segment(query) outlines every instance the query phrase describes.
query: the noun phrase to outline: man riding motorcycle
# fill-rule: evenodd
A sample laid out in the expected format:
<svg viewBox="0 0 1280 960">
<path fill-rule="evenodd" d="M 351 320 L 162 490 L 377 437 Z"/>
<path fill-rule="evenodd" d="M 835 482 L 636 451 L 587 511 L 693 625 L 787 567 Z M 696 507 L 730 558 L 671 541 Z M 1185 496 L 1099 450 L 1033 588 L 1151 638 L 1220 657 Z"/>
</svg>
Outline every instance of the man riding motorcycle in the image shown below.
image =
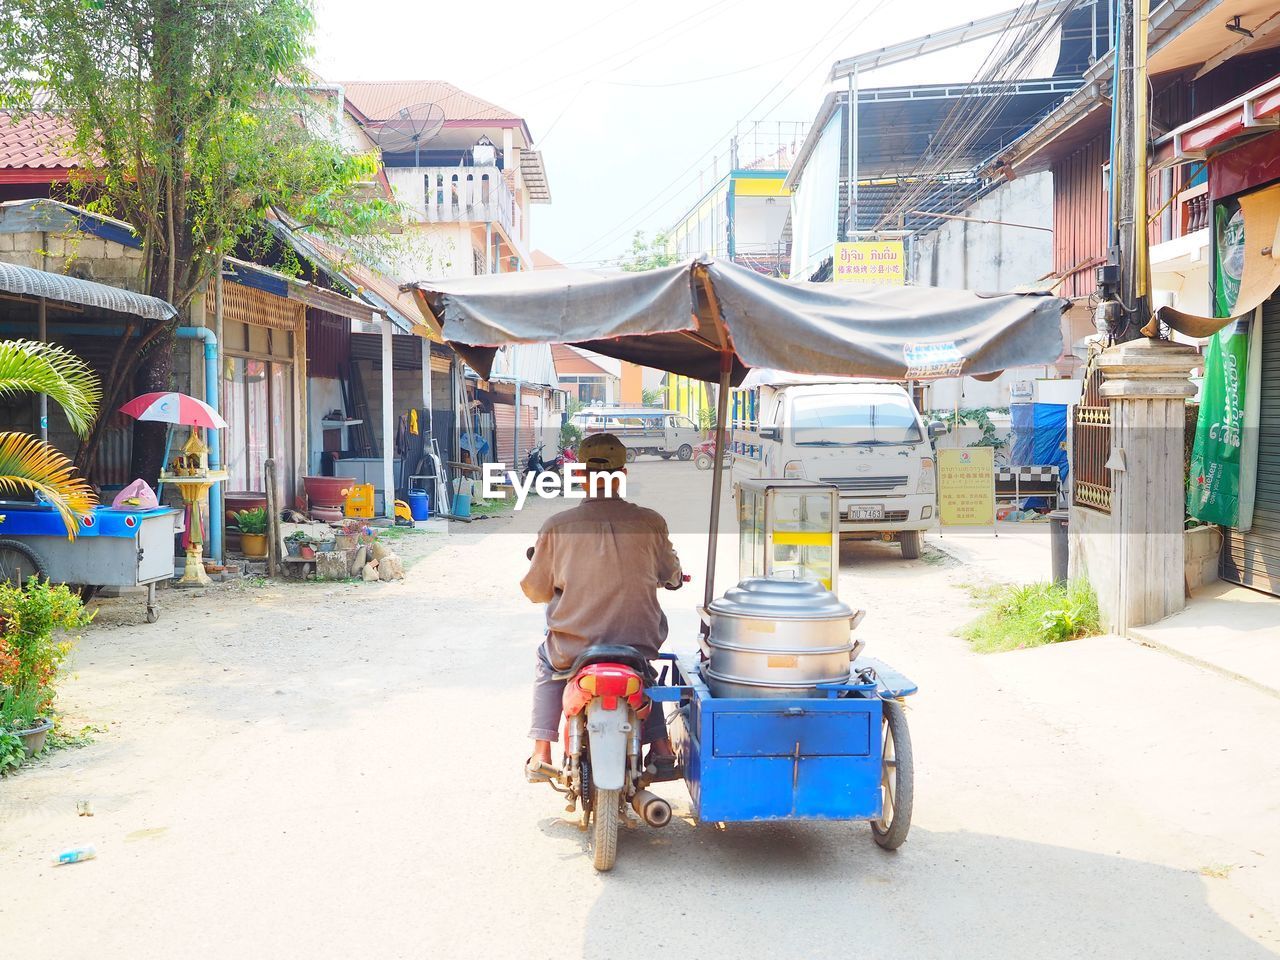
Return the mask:
<svg viewBox="0 0 1280 960">
<path fill-rule="evenodd" d="M 621 644 L 635 649 L 648 660 L 656 659 L 668 632 L 667 620 L 657 599 L 656 588 L 677 589 L 683 581 L 679 560 L 670 541 L 665 521 L 659 513 L 626 501 L 619 495 L 620 477 L 625 474 L 626 448 L 615 435 L 604 433 L 588 436 L 577 451 L 587 473 L 587 497 L 580 505 L 551 517 L 542 527 L 535 546 L 530 569 L 520 584 L 526 596 L 535 603 L 546 603 L 547 635 L 537 652 L 530 738 L 534 740 L 534 750 L 526 765 L 526 778 L 533 783 L 553 778 L 558 772 L 552 764 L 551 743 L 558 740 L 565 680 L 555 674 L 568 670 L 578 655 L 594 644 Z M 645 765 L 656 766 L 659 780 L 674 769 L 674 757 L 661 709 L 655 707 L 644 722 L 641 739 L 651 748 Z M 592 476 L 599 473 L 614 474 L 608 478 Z"/>
</svg>

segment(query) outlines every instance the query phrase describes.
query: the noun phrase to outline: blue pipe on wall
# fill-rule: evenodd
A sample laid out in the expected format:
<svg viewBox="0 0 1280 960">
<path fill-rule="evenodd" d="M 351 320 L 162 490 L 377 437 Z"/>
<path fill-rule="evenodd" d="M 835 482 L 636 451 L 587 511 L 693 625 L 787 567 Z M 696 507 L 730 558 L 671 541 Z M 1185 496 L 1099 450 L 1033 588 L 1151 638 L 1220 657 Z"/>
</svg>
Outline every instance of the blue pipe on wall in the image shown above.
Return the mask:
<svg viewBox="0 0 1280 960">
<path fill-rule="evenodd" d="M 218 368 L 218 344 L 215 332 L 209 327 L 180 327 L 175 331 L 179 339 L 197 339 L 203 341 L 205 366 L 205 400 L 215 411 L 219 411 Z M 222 505 L 223 497 L 221 482 L 209 486 L 210 556 L 220 564 L 223 559 L 222 525 L 220 521 L 223 513 Z M 211 470 L 221 469 L 221 443 L 220 430 L 209 430 L 209 464 Z"/>
</svg>

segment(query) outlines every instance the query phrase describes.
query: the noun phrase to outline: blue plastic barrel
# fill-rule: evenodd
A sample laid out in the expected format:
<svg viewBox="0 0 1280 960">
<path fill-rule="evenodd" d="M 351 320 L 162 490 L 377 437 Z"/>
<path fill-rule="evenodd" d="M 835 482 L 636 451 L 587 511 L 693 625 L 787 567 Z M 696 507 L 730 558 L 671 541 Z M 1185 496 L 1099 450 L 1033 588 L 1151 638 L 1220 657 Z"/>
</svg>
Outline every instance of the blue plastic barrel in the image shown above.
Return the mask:
<svg viewBox="0 0 1280 960">
<path fill-rule="evenodd" d="M 425 491 L 409 490 L 406 495 L 408 504 L 412 518 L 416 521 L 430 520 L 429 496 Z"/>
<path fill-rule="evenodd" d="M 456 493 L 453 499 L 453 508 L 452 512 L 455 517 L 460 517 L 465 518 L 471 515 L 471 498 L 470 494 Z"/>
</svg>

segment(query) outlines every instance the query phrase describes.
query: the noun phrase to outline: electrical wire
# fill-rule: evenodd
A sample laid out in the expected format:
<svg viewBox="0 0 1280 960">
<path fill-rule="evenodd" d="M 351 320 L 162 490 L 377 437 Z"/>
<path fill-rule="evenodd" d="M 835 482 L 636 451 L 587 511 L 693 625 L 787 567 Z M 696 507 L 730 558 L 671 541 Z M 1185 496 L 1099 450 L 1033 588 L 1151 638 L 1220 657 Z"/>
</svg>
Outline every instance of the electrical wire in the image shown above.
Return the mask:
<svg viewBox="0 0 1280 960">
<path fill-rule="evenodd" d="M 673 180 L 610 231 L 574 253 L 575 258 L 615 242 L 637 222 L 653 211 L 655 204 L 666 201 L 673 187 L 683 191 L 688 185 L 685 181 L 691 171 L 700 172 L 699 167 L 703 160 L 709 156 L 726 137 L 733 135 L 737 128 L 737 124 L 721 135 Z M 804 62 L 865 0 L 855 0 L 845 10 L 800 57 L 796 64 L 782 74 L 776 83 L 745 112 L 743 116 L 750 116 L 783 85 L 800 64 Z M 869 10 L 843 35 L 836 42 L 834 47 L 839 47 L 872 15 L 882 7 L 888 0 L 877 0 L 874 6 Z M 807 73 L 782 96 L 772 109 L 774 109 L 792 95 L 807 78 Z M 827 56 L 820 59 L 821 66 L 826 64 Z"/>
<path fill-rule="evenodd" d="M 631 83 L 619 81 L 602 81 L 608 85 L 621 87 L 651 89 L 678 87 L 700 84 L 755 71 L 762 68 L 794 57 L 801 50 L 795 50 L 782 56 L 734 70 L 709 76 L 662 83 Z"/>
<path fill-rule="evenodd" d="M 527 97 L 571 79 L 593 71 L 608 64 L 620 56 L 625 56 L 683 26 L 707 17 L 734 0 L 715 0 L 711 4 L 639 40 L 620 51 L 615 51 L 600 59 L 584 66 L 578 67 L 554 79 L 544 82 L 524 92 Z M 631 63 L 641 55 L 637 54 L 620 64 L 615 64 L 606 72 L 613 72 Z"/>
<path fill-rule="evenodd" d="M 1011 85 L 1030 68 L 1059 30 L 1071 8 L 1066 8 L 1053 18 L 1029 24 L 1014 22 L 1004 30 L 980 65 L 969 85 L 970 89 L 988 85 L 1006 85 L 1008 89 L 992 95 L 960 98 L 939 126 L 930 150 L 917 161 L 911 174 L 920 180 L 894 199 L 877 221 L 877 229 L 884 229 L 910 209 L 931 206 L 922 202 L 929 191 L 935 189 L 930 176 L 920 176 L 926 167 L 945 172 L 963 154 L 969 151 L 983 132 L 987 123 L 1016 96 Z M 1026 0 L 1021 8 L 1029 12 L 1035 5 L 1034 0 Z M 933 144 L 942 144 L 941 152 L 933 149 Z M 952 206 L 964 203 L 959 199 Z"/>
<path fill-rule="evenodd" d="M 642 0 L 633 0 L 611 10 L 602 16 L 572 33 L 563 36 L 549 44 L 539 48 L 538 53 L 543 54 L 585 34 L 596 27 L 619 14 L 639 5 Z M 476 85 L 483 84 L 518 69 L 522 69 L 525 65 L 523 61 L 517 61 L 509 64 L 483 78 Z"/>
</svg>

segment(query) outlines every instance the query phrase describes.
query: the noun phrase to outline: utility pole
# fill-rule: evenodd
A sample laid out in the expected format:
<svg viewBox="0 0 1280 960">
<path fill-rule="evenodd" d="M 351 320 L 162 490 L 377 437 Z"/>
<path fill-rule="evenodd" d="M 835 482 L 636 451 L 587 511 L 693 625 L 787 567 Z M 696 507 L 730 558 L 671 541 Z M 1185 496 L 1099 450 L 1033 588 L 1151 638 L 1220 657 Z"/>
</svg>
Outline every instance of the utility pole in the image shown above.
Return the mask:
<svg viewBox="0 0 1280 960">
<path fill-rule="evenodd" d="M 1147 45 L 1149 0 L 1120 0 L 1117 9 L 1117 26 L 1114 65 L 1111 146 L 1110 207 L 1111 223 L 1108 262 L 1097 269 L 1099 301 L 1095 321 L 1111 342 L 1124 342 L 1139 338 L 1150 317 L 1150 278 L 1147 221 L 1147 161 L 1149 132 L 1148 111 Z"/>
</svg>

